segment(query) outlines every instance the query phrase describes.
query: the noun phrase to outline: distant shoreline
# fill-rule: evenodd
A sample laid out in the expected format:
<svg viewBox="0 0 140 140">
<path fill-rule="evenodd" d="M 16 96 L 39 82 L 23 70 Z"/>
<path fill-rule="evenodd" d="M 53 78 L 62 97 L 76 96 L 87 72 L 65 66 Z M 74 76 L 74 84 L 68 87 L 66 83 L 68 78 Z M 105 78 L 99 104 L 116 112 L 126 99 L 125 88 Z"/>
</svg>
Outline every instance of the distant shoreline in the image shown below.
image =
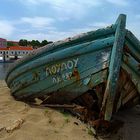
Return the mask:
<svg viewBox="0 0 140 140">
<path fill-rule="evenodd" d="M 0 60 L 0 63 L 12 63 L 16 61 L 17 60 L 10 60 L 6 61 Z"/>
</svg>

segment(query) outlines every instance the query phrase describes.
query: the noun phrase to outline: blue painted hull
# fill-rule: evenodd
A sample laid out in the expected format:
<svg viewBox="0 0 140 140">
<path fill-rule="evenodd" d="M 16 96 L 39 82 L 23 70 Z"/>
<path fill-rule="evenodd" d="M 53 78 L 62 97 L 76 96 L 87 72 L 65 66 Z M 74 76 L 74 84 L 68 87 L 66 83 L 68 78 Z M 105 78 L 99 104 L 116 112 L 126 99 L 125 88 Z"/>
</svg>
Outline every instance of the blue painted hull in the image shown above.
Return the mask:
<svg viewBox="0 0 140 140">
<path fill-rule="evenodd" d="M 120 16 L 116 23 L 109 27 L 90 32 L 71 38 L 69 38 L 63 41 L 59 41 L 48 45 L 40 49 L 36 50 L 27 57 L 20 60 L 13 65 L 9 70 L 6 77 L 7 86 L 11 89 L 11 93 L 16 99 L 23 100 L 33 99 L 37 97 L 40 98 L 44 98 L 51 97 L 51 95 L 56 96 L 57 103 L 61 102 L 67 103 L 73 100 L 89 90 L 91 90 L 101 83 L 107 83 L 107 84 L 103 100 L 103 105 L 108 97 L 114 100 L 114 98 L 116 95 L 116 87 L 120 73 L 120 68 L 124 70 L 131 78 L 129 79 L 135 87 L 137 93 L 140 93 L 140 44 L 137 38 L 129 31 L 123 28 L 123 16 Z M 110 118 L 109 114 L 111 115 L 111 113 L 106 113 L 106 118 Z"/>
<path fill-rule="evenodd" d="M 67 95 L 71 93 L 71 97 L 72 99 L 82 94 L 88 90 L 93 88 L 94 86 L 99 84 L 106 80 L 107 70 L 106 70 L 108 66 L 111 49 L 111 44 L 108 44 L 110 45 L 106 48 L 100 50 L 94 51 L 96 52 L 89 51 L 88 50 L 86 54 L 82 53 L 86 50 L 77 49 L 79 50 L 76 49 L 74 53 L 68 53 L 64 59 L 57 60 L 53 60 L 57 56 L 55 52 L 54 57 L 52 53 L 48 58 L 45 58 L 50 61 L 48 63 L 43 60 L 41 61 L 46 64 L 41 65 L 38 62 L 42 60 L 38 59 L 37 66 L 33 69 L 31 69 L 27 65 L 23 65 L 16 70 L 24 73 L 20 74 L 18 71 L 18 73 L 14 70 L 8 80 L 9 80 L 11 84 L 11 91 L 14 96 L 20 99 L 21 98 L 30 96 L 31 97 L 35 97 L 56 92 L 61 92 L 65 93 L 66 97 L 70 95 Z M 113 38 L 109 38 L 109 42 L 113 43 Z M 90 44 L 89 49 L 91 50 L 94 45 Z M 32 67 L 35 61 L 31 61 L 30 67 L 31 65 Z M 60 57 L 59 55 L 65 54 L 67 51 L 61 54 L 58 54 L 58 57 Z M 75 55 L 73 56 L 67 57 L 69 55 Z M 41 57 L 41 59 L 46 59 L 44 58 L 46 57 Z M 50 62 L 52 58 L 52 62 L 50 64 Z M 26 68 L 29 68 L 27 72 Z M 83 48 L 83 43 L 80 47 L 82 46 Z M 94 81 L 92 80 L 90 79 L 94 79 Z M 86 44 L 87 45 L 90 43 Z M 89 48 L 84 48 L 87 49 Z M 95 79 L 94 77 L 95 74 Z"/>
</svg>

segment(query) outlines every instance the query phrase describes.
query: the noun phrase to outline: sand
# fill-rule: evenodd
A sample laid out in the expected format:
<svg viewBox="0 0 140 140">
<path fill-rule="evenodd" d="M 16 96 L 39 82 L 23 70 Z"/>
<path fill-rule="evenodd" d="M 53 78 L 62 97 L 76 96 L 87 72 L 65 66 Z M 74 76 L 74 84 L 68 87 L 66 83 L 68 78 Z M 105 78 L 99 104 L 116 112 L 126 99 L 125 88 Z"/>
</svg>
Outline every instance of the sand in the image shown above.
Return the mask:
<svg viewBox="0 0 140 140">
<path fill-rule="evenodd" d="M 5 82 L 4 81 L 0 81 L 0 140 L 94 140 L 98 139 L 103 140 L 139 140 L 140 138 L 140 106 L 135 106 L 137 107 L 127 110 L 118 112 L 116 116 L 115 117 L 120 120 L 124 121 L 124 124 L 122 128 L 120 128 L 118 132 L 110 135 L 109 137 L 100 137 L 96 138 L 90 134 L 89 133 L 89 129 L 86 124 L 85 124 L 79 120 L 75 117 L 69 114 L 65 114 L 57 110 L 48 108 L 45 109 L 33 108 L 23 102 L 17 101 L 14 100 L 12 96 L 10 96 L 10 91 Z"/>
<path fill-rule="evenodd" d="M 7 87 L 4 81 L 0 81 L 0 140 L 93 140 L 94 137 L 89 134 L 88 133 L 88 129 L 86 124 L 84 124 L 79 120 L 69 114 L 64 114 L 57 110 L 51 109 L 50 108 L 42 109 L 32 108 L 28 106 L 28 105 L 24 103 L 19 101 L 15 101 L 11 95 L 10 97 L 10 91 Z"/>
</svg>

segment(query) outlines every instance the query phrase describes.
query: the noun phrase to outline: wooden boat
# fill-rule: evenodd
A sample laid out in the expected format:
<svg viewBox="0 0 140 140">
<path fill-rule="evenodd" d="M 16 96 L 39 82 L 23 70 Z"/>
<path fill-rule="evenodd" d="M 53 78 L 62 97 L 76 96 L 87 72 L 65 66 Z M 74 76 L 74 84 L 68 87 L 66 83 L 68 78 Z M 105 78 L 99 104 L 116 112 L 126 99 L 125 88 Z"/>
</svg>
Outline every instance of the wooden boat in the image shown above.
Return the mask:
<svg viewBox="0 0 140 140">
<path fill-rule="evenodd" d="M 108 27 L 85 33 L 79 35 L 65 40 L 56 42 L 43 47 L 43 48 L 35 50 L 28 56 L 18 61 L 11 67 L 7 73 L 6 80 L 8 86 L 11 90 L 11 94 L 17 99 L 26 101 L 28 100 L 32 100 L 36 98 L 44 99 L 48 102 L 53 103 L 69 103 L 81 96 L 85 93 L 89 91 L 97 96 L 100 110 L 104 112 L 104 120 L 110 120 L 113 112 L 115 112 L 122 106 L 138 103 L 140 90 L 140 42 L 130 31 L 125 28 L 126 20 L 126 15 L 121 14 L 118 18 L 115 24 Z"/>
</svg>

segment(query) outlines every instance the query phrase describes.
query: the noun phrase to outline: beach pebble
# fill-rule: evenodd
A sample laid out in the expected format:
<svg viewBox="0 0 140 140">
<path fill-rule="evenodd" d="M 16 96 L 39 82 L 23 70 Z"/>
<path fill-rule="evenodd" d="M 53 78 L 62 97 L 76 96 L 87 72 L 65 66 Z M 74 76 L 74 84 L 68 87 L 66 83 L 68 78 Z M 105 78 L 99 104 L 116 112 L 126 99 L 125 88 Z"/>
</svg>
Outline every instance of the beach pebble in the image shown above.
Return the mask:
<svg viewBox="0 0 140 140">
<path fill-rule="evenodd" d="M 11 126 L 7 127 L 6 126 L 6 131 L 9 133 L 15 131 L 13 130 L 19 129 L 24 122 L 26 120 L 23 119 L 19 119 L 15 121 Z"/>
</svg>

